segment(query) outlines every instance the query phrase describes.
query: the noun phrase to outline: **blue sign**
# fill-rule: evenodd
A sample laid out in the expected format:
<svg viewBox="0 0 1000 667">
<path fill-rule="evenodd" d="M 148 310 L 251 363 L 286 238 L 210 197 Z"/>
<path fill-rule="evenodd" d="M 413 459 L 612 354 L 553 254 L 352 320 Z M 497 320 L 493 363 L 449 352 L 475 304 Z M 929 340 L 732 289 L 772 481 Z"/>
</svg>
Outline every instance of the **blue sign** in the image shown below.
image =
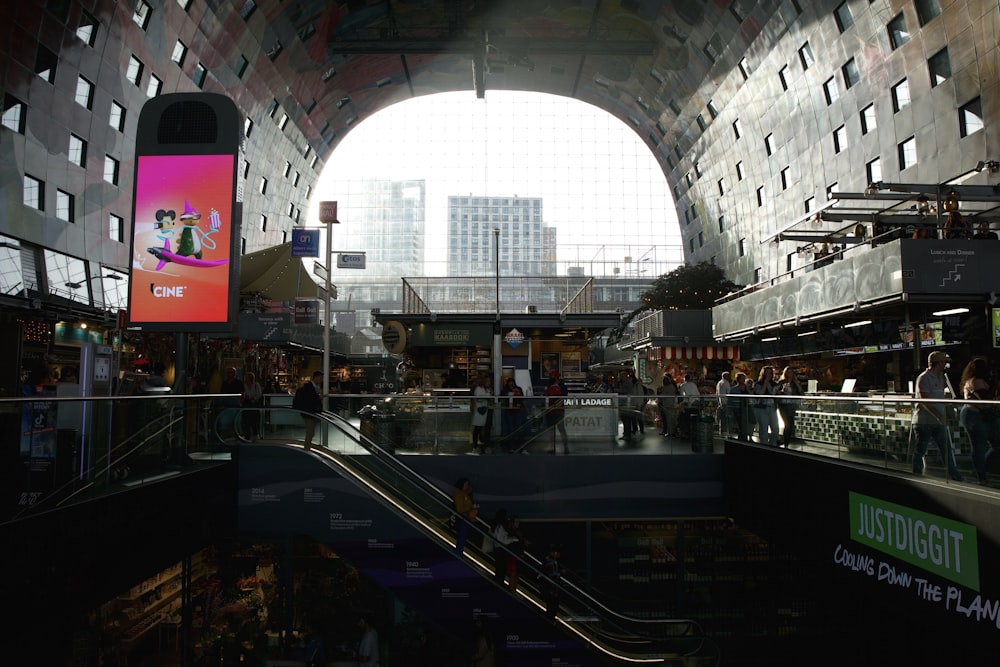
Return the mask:
<svg viewBox="0 0 1000 667">
<path fill-rule="evenodd" d="M 319 257 L 320 229 L 293 229 L 292 234 L 292 238 L 291 257 Z"/>
</svg>

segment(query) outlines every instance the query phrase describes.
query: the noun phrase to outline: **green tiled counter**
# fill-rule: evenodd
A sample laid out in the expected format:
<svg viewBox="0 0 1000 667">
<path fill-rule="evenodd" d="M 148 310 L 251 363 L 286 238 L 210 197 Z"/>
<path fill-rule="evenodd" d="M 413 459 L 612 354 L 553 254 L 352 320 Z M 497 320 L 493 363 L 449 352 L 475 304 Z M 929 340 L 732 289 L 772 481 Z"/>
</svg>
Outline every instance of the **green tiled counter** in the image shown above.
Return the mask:
<svg viewBox="0 0 1000 667">
<path fill-rule="evenodd" d="M 885 453 L 903 459 L 907 456 L 910 427 L 910 415 L 899 416 L 848 414 L 800 410 L 796 414 L 795 424 L 797 437 L 812 441 L 842 446 L 855 453 L 872 453 L 881 456 Z M 957 453 L 968 452 L 970 448 L 967 437 L 956 421 L 949 426 Z"/>
</svg>

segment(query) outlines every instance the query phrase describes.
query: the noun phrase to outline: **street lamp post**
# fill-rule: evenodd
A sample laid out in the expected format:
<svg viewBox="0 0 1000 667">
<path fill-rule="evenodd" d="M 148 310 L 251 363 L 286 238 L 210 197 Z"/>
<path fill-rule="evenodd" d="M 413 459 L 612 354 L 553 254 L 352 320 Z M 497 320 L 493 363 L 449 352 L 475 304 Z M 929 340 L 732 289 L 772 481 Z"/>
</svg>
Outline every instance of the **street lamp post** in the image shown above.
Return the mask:
<svg viewBox="0 0 1000 667">
<path fill-rule="evenodd" d="M 322 403 L 324 411 L 329 410 L 328 400 L 330 385 L 330 327 L 331 305 L 331 275 L 333 266 L 332 259 L 332 229 L 334 224 L 339 224 L 337 217 L 337 201 L 332 201 L 320 202 L 320 221 L 326 225 L 326 232 L 325 255 L 326 260 L 324 324 L 323 331 L 323 372 Z"/>
</svg>

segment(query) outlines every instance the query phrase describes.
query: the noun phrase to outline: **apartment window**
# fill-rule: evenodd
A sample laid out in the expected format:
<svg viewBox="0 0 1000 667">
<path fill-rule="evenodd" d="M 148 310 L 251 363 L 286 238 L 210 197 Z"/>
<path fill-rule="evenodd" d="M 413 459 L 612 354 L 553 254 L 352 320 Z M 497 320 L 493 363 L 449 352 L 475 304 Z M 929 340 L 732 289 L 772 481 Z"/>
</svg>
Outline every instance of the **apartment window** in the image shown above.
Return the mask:
<svg viewBox="0 0 1000 667">
<path fill-rule="evenodd" d="M 718 225 L 718 229 L 720 234 L 725 232 L 726 228 L 725 221 L 725 216 L 719 216 L 717 221 Z"/>
<path fill-rule="evenodd" d="M 698 246 L 703 248 L 704 244 L 704 233 L 699 231 L 698 236 Z"/>
<path fill-rule="evenodd" d="M 113 128 L 120 132 L 124 132 L 125 125 L 126 109 L 116 101 L 112 100 L 109 115 L 109 125 Z"/>
<path fill-rule="evenodd" d="M 735 137 L 738 141 L 742 136 L 742 132 L 741 123 L 739 119 L 737 119 L 733 122 L 732 126 Z"/>
<path fill-rule="evenodd" d="M 870 104 L 860 111 L 860 119 L 862 134 L 865 135 L 877 128 L 877 122 L 874 104 Z"/>
<path fill-rule="evenodd" d="M 294 175 L 292 183 L 293 183 L 293 187 L 297 187 L 299 185 L 300 177 L 300 172 L 296 171 Z"/>
<path fill-rule="evenodd" d="M 951 71 L 949 54 L 946 46 L 929 58 L 928 63 L 931 87 L 935 87 L 950 78 L 952 73 Z"/>
<path fill-rule="evenodd" d="M 706 106 L 711 118 L 715 119 L 719 115 L 719 111 L 715 105 L 713 100 L 709 100 Z"/>
<path fill-rule="evenodd" d="M 272 102 L 268 106 L 266 113 L 267 113 L 268 117 L 274 118 L 276 113 L 279 108 L 279 103 L 276 99 L 272 99 Z"/>
<path fill-rule="evenodd" d="M 803 70 L 808 70 L 815 62 L 815 58 L 808 42 L 806 42 L 798 50 L 799 57 Z"/>
<path fill-rule="evenodd" d="M 187 12 L 191 5 L 194 0 L 177 0 L 178 5 L 182 8 L 183 11 Z"/>
<path fill-rule="evenodd" d="M 868 183 L 874 183 L 882 180 L 882 174 L 880 158 L 875 158 L 866 164 L 866 174 Z"/>
<path fill-rule="evenodd" d="M 756 195 L 757 203 L 758 207 L 762 207 L 765 201 L 764 194 L 764 188 L 765 187 L 761 186 L 756 189 Z"/>
<path fill-rule="evenodd" d="M 260 182 L 259 191 L 261 195 L 266 194 L 267 190 L 268 182 L 267 178 L 262 177 Z"/>
<path fill-rule="evenodd" d="M 839 98 L 839 90 L 834 76 L 824 82 L 823 87 L 826 104 L 830 105 Z"/>
<path fill-rule="evenodd" d="M 267 227 L 268 219 L 266 215 L 262 214 L 260 216 L 260 228 L 261 232 L 267 232 Z"/>
<path fill-rule="evenodd" d="M 126 72 L 126 78 L 135 85 L 138 86 L 140 82 L 144 67 L 143 63 L 133 55 L 128 58 L 129 59 Z"/>
<path fill-rule="evenodd" d="M 685 209 L 684 212 L 685 220 L 685 224 L 688 225 L 691 223 L 691 218 L 689 209 Z"/>
<path fill-rule="evenodd" d="M 959 112 L 960 136 L 965 137 L 983 129 L 984 125 L 981 98 L 977 97 L 960 107 Z"/>
<path fill-rule="evenodd" d="M 891 90 L 894 112 L 898 112 L 909 105 L 911 101 L 909 88 L 907 79 L 900 80 L 900 82 L 893 86 Z"/>
<path fill-rule="evenodd" d="M 250 171 L 250 165 L 249 161 L 243 160 L 242 178 L 247 179 Z"/>
<path fill-rule="evenodd" d="M 705 131 L 707 127 L 707 123 L 702 114 L 697 114 L 696 121 L 701 131 Z"/>
<path fill-rule="evenodd" d="M 71 134 L 69 139 L 68 154 L 69 161 L 74 164 L 81 167 L 85 167 L 87 148 L 87 142 L 74 134 Z"/>
<path fill-rule="evenodd" d="M 110 156 L 106 155 L 105 160 L 103 177 L 106 182 L 117 186 L 119 181 L 119 176 L 120 164 L 118 160 Z"/>
<path fill-rule="evenodd" d="M 56 194 L 56 208 L 55 213 L 58 218 L 68 222 L 75 222 L 74 211 L 74 196 L 62 190 L 57 189 Z"/>
<path fill-rule="evenodd" d="M 192 74 L 192 80 L 198 88 L 203 88 L 207 75 L 207 71 L 203 64 L 199 62 L 196 66 Z"/>
<path fill-rule="evenodd" d="M 58 61 L 56 54 L 42 46 L 38 46 L 36 53 L 35 64 L 35 73 L 43 80 L 50 84 L 54 83 Z"/>
<path fill-rule="evenodd" d="M 826 194 L 827 200 L 833 199 L 834 193 L 839 192 L 839 186 L 838 182 L 834 182 L 827 186 L 826 190 Z"/>
<path fill-rule="evenodd" d="M 151 74 L 147 85 L 147 97 L 156 97 L 162 91 L 163 81 L 154 74 Z"/>
<path fill-rule="evenodd" d="M 846 149 L 848 144 L 847 137 L 846 126 L 843 125 L 834 130 L 833 137 L 834 149 L 835 153 L 839 153 Z"/>
<path fill-rule="evenodd" d="M 293 216 L 294 214 L 295 207 L 293 202 L 289 202 L 287 210 L 287 215 L 289 216 Z M 498 219 L 498 216 L 494 216 L 494 219 Z"/>
<path fill-rule="evenodd" d="M 725 185 L 724 178 L 720 178 L 717 183 L 720 196 L 724 195 L 725 193 Z"/>
<path fill-rule="evenodd" d="M 852 56 L 842 67 L 842 73 L 845 83 L 845 88 L 849 89 L 860 81 L 860 73 L 854 58 Z"/>
<path fill-rule="evenodd" d="M 281 120 L 279 121 L 278 125 L 281 130 L 284 130 L 289 120 L 289 118 L 287 114 L 282 114 Z"/>
<path fill-rule="evenodd" d="M 736 164 L 736 169 L 738 180 L 741 181 L 743 180 L 745 175 L 744 170 L 744 166 L 742 161 L 738 161 Z"/>
<path fill-rule="evenodd" d="M 738 246 L 738 253 L 740 257 L 745 256 L 747 251 L 747 242 L 746 238 L 740 238 Z"/>
<path fill-rule="evenodd" d="M 846 1 L 840 4 L 834 11 L 834 15 L 838 30 L 842 33 L 852 26 L 854 22 L 853 16 Z"/>
<path fill-rule="evenodd" d="M 691 215 L 692 219 L 697 219 L 699 214 L 697 208 L 696 204 L 692 204 L 690 208 Z"/>
<path fill-rule="evenodd" d="M 739 70 L 744 80 L 748 79 L 751 72 L 749 64 L 746 58 L 742 58 L 738 64 Z"/>
<path fill-rule="evenodd" d="M 133 20 L 144 32 L 148 27 L 152 11 L 150 5 L 143 0 L 138 0 L 133 16 Z"/>
<path fill-rule="evenodd" d="M 109 238 L 117 242 L 122 243 L 124 240 L 124 217 L 111 213 L 108 220 L 108 228 Z"/>
<path fill-rule="evenodd" d="M 782 190 L 787 190 L 789 186 L 790 182 L 790 167 L 784 167 L 780 172 L 780 178 L 781 186 Z"/>
<path fill-rule="evenodd" d="M 183 66 L 184 61 L 188 52 L 188 48 L 181 40 L 177 40 L 172 51 L 171 60 L 179 66 Z"/>
<path fill-rule="evenodd" d="M 814 210 L 815 206 L 815 197 L 808 197 L 804 202 L 804 212 L 807 214 Z"/>
<path fill-rule="evenodd" d="M 915 137 L 911 137 L 898 144 L 897 149 L 900 171 L 904 170 L 917 164 L 918 159 L 917 154 L 917 149 Z"/>
<path fill-rule="evenodd" d="M 695 176 L 698 178 L 701 178 L 702 174 L 699 163 L 698 162 L 694 162 L 693 167 Z"/>
<path fill-rule="evenodd" d="M 75 101 L 80 105 L 88 109 L 92 109 L 94 93 L 94 84 L 89 81 L 83 76 L 79 76 L 78 79 L 75 94 Z"/>
<path fill-rule="evenodd" d="M 244 122 L 244 136 L 248 139 L 251 135 L 254 125 L 253 120 L 247 117 Z"/>
<path fill-rule="evenodd" d="M 26 173 L 23 182 L 23 201 L 24 205 L 40 211 L 44 211 L 44 182 Z"/>
<path fill-rule="evenodd" d="M 249 62 L 246 57 L 241 54 L 238 58 L 235 66 L 234 70 L 238 78 L 242 78 L 246 72 L 249 65 Z"/>
<path fill-rule="evenodd" d="M 253 14 L 256 9 L 256 3 L 252 0 L 245 0 L 240 8 L 240 16 L 246 21 Z"/>
<path fill-rule="evenodd" d="M 887 28 L 890 44 L 893 50 L 897 49 L 910 40 L 911 36 L 907 30 L 904 13 L 900 12 L 887 24 Z"/>
<path fill-rule="evenodd" d="M 24 134 L 26 125 L 26 114 L 27 108 L 25 104 L 17 98 L 8 93 L 4 95 L 4 103 L 2 119 L 2 125 L 7 128 L 20 134 Z"/>
<path fill-rule="evenodd" d="M 693 184 L 693 177 L 691 172 L 690 171 L 685 174 L 685 178 L 687 186 L 690 188 Z"/>
<path fill-rule="evenodd" d="M 762 269 L 759 267 L 754 269 L 753 274 L 753 279 L 752 284 L 757 284 L 762 282 Z"/>
<path fill-rule="evenodd" d="M 693 236 L 689 241 L 689 248 L 691 253 L 694 253 L 696 249 L 695 246 L 695 239 Z"/>
<path fill-rule="evenodd" d="M 787 91 L 789 87 L 788 72 L 788 66 L 786 65 L 779 70 L 778 74 L 782 89 Z"/>
<path fill-rule="evenodd" d="M 915 0 L 914 4 L 920 26 L 922 27 L 935 18 L 941 13 L 941 8 L 938 0 Z"/>
<path fill-rule="evenodd" d="M 772 133 L 767 135 L 764 140 L 766 153 L 769 156 L 773 155 L 775 151 L 775 141 Z"/>
<path fill-rule="evenodd" d="M 86 11 L 82 11 L 76 34 L 79 39 L 91 47 L 95 46 L 99 23 L 95 17 Z"/>
</svg>

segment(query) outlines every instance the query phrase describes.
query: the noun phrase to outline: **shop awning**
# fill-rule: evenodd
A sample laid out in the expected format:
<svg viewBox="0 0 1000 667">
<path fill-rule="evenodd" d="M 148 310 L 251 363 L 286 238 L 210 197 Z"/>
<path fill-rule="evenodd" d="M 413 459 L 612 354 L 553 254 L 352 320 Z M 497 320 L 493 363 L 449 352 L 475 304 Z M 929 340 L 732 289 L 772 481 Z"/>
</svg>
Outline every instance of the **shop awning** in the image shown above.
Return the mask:
<svg viewBox="0 0 1000 667">
<path fill-rule="evenodd" d="M 739 356 L 739 346 L 664 346 L 655 348 L 651 351 L 657 360 L 684 359 L 725 360 L 737 360 Z"/>
<path fill-rule="evenodd" d="M 260 293 L 268 299 L 276 301 L 292 301 L 296 298 L 318 298 L 319 287 L 309 274 L 301 258 L 291 256 L 291 242 L 244 255 L 241 259 L 240 278 L 240 293 Z"/>
</svg>

